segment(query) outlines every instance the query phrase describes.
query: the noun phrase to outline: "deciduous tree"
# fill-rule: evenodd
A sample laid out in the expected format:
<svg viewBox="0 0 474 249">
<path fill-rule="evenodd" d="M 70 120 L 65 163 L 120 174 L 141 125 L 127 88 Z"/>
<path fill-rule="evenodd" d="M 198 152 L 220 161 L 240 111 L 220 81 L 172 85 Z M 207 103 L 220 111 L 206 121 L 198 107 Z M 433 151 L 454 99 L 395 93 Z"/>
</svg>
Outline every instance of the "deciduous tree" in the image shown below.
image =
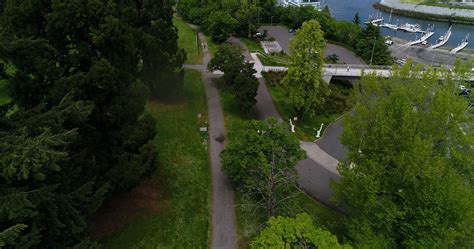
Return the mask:
<svg viewBox="0 0 474 249">
<path fill-rule="evenodd" d="M 314 115 L 316 109 L 323 106 L 325 99 L 329 92 L 328 84 L 322 80 L 322 69 L 324 62 L 324 55 L 325 43 L 323 35 L 318 22 L 313 19 L 304 23 L 301 29 L 298 30 L 294 38 L 290 44 L 290 65 L 288 69 L 288 73 L 283 81 L 283 85 L 286 89 L 289 95 L 289 99 L 293 104 L 299 117 L 306 115 Z"/>
<path fill-rule="evenodd" d="M 469 248 L 473 246 L 474 213 L 472 208 L 474 204 L 473 171 L 474 154 L 472 126 L 474 122 L 473 113 L 469 110 L 467 100 L 458 95 L 459 86 L 467 76 L 458 73 L 453 77 L 449 71 L 440 75 L 432 70 L 425 72 L 413 70 L 408 65 L 402 69 L 395 71 L 393 77 L 385 79 L 369 75 L 362 77 L 361 94 L 354 109 L 344 120 L 344 130 L 342 141 L 349 151 L 349 158 L 338 166 L 342 181 L 335 185 L 336 198 L 339 204 L 346 209 L 350 218 L 348 224 L 349 236 L 358 247 L 392 248 L 396 247 L 413 248 Z"/>
<path fill-rule="evenodd" d="M 296 163 L 304 157 L 304 152 L 300 149 L 298 141 L 289 133 L 288 128 L 274 119 L 270 119 L 264 122 L 260 121 L 251 121 L 243 130 L 238 132 L 235 137 L 227 147 L 221 154 L 223 167 L 232 180 L 241 191 L 246 195 L 250 196 L 255 202 L 256 206 L 265 210 L 268 216 L 273 216 L 281 205 L 296 192 L 296 176 L 295 167 Z"/>
<path fill-rule="evenodd" d="M 297 214 L 295 218 L 283 217 L 279 216 L 270 218 L 265 229 L 251 242 L 250 246 L 252 249 L 265 248 L 308 248 L 331 249 L 338 249 L 351 248 L 350 246 L 339 244 L 337 238 L 329 232 L 315 226 L 310 216 L 307 213 Z"/>
</svg>

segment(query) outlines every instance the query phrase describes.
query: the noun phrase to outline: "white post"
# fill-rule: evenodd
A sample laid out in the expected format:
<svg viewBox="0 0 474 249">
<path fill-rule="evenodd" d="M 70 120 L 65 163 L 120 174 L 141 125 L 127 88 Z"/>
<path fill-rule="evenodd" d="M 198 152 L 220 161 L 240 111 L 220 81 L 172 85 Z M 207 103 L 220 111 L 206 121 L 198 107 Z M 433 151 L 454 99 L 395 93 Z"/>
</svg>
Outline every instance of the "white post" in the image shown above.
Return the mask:
<svg viewBox="0 0 474 249">
<path fill-rule="evenodd" d="M 295 125 L 293 124 L 291 119 L 289 119 L 290 124 L 291 128 L 291 132 L 294 133 L 295 133 Z"/>
<path fill-rule="evenodd" d="M 319 130 L 318 129 L 316 137 L 319 138 L 320 138 L 320 134 L 322 130 L 324 123 L 322 123 Z"/>
</svg>

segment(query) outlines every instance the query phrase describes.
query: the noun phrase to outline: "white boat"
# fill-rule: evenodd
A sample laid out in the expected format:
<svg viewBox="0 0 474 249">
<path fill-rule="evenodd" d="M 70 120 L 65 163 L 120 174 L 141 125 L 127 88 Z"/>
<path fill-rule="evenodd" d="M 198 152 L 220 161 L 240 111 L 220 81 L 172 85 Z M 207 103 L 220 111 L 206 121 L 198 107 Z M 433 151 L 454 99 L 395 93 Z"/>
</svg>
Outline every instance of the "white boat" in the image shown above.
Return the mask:
<svg viewBox="0 0 474 249">
<path fill-rule="evenodd" d="M 397 23 L 395 24 L 391 24 L 389 20 L 389 23 L 384 23 L 380 26 L 383 27 L 388 28 L 394 30 L 398 30 L 399 26 L 398 25 L 399 21 L 397 18 Z"/>
<path fill-rule="evenodd" d="M 447 32 L 442 36 L 439 38 L 441 39 L 438 43 L 433 45 L 428 48 L 433 49 L 434 49 L 442 46 L 446 44 L 449 39 L 451 35 L 451 26 L 450 26 Z"/>
<path fill-rule="evenodd" d="M 467 34 L 467 35 L 458 46 L 450 51 L 450 53 L 457 53 L 463 49 L 469 44 L 468 42 L 469 34 Z"/>
<path fill-rule="evenodd" d="M 433 26 L 429 26 L 428 24 L 428 27 L 426 31 L 424 31 L 424 34 L 418 39 L 414 41 L 408 43 L 408 45 L 415 45 L 420 43 L 424 45 L 427 44 L 427 40 L 433 35 L 434 35 L 434 32 L 431 31 L 434 29 L 434 24 Z"/>
<path fill-rule="evenodd" d="M 364 23 L 367 24 L 371 24 L 375 26 L 380 26 L 380 22 L 381 23 L 385 20 L 382 17 L 381 13 L 379 13 L 374 17 L 371 15 L 369 15 L 369 20 Z"/>
<path fill-rule="evenodd" d="M 398 25 L 388 23 L 384 23 L 380 26 L 383 27 L 391 29 L 396 30 L 398 29 Z"/>
<path fill-rule="evenodd" d="M 414 33 L 424 33 L 424 32 L 419 24 L 412 24 L 406 23 L 402 25 L 397 29 L 404 31 Z"/>
</svg>

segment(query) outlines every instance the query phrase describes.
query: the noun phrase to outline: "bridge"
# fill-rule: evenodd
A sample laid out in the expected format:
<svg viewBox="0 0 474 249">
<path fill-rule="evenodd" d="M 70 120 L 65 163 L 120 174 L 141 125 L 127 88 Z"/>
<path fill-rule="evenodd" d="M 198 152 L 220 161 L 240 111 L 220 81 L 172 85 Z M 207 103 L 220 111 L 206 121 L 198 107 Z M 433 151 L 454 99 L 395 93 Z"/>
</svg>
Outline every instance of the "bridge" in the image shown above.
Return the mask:
<svg viewBox="0 0 474 249">
<path fill-rule="evenodd" d="M 381 77 L 390 77 L 392 74 L 392 68 L 389 66 L 370 66 L 358 64 L 325 64 L 323 68 L 323 78 L 326 82 L 330 82 L 333 77 L 354 79 L 359 78 L 364 74 L 375 74 Z M 254 63 L 254 69 L 258 72 L 255 74 L 258 79 L 262 77 L 261 72 L 267 72 L 286 71 L 289 69 L 286 67 L 272 66 L 264 66 L 261 62 L 256 53 L 250 53 Z M 474 83 L 474 74 L 469 81 Z"/>
</svg>

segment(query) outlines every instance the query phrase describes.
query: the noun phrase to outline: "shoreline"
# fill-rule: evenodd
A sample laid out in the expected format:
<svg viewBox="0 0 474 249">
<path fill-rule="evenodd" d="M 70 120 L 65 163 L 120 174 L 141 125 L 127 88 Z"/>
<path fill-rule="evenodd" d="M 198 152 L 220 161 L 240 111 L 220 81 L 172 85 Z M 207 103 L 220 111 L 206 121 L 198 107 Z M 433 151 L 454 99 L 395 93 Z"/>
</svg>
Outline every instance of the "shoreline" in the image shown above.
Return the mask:
<svg viewBox="0 0 474 249">
<path fill-rule="evenodd" d="M 444 22 L 448 22 L 462 24 L 466 24 L 470 25 L 474 24 L 474 17 L 472 18 L 454 15 L 441 15 L 430 13 L 418 11 L 412 11 L 385 5 L 382 3 L 376 3 L 372 6 L 376 9 L 387 12 L 392 12 L 395 14 L 403 16 L 420 18 L 424 19 Z M 442 8 L 441 6 L 437 8 Z"/>
</svg>

